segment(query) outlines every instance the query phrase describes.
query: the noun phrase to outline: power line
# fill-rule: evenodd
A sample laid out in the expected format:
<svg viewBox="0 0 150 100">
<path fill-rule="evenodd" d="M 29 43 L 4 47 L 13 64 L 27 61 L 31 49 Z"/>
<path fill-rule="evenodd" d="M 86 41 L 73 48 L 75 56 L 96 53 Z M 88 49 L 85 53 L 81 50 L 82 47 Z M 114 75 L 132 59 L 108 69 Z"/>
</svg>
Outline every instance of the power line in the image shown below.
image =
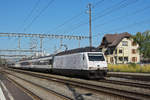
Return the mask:
<svg viewBox="0 0 150 100">
<path fill-rule="evenodd" d="M 35 10 L 38 6 L 40 2 L 40 0 L 37 0 L 37 1 L 33 7 L 31 11 L 26 17 L 23 22 L 23 23 L 20 27 L 19 29 L 24 26 L 27 21 L 31 16 Z"/>
<path fill-rule="evenodd" d="M 33 50 L 23 49 L 17 50 L 19 49 L 0 49 L 0 52 L 41 52 L 38 50 Z"/>
<path fill-rule="evenodd" d="M 85 22 L 76 24 L 75 27 L 71 28 L 71 30 L 73 30 L 79 28 L 79 27 L 84 25 L 89 23 L 88 22 L 88 21 Z M 104 0 L 100 0 L 98 1 L 92 5 L 92 8 L 95 8 L 100 4 L 104 2 Z"/>
<path fill-rule="evenodd" d="M 80 28 L 80 27 L 85 25 L 88 24 L 88 21 L 84 21 L 86 22 L 79 23 L 75 25 L 76 26 L 70 29 L 71 31 L 72 29 L 72 31 L 77 29 Z M 120 1 L 122 2 L 118 2 L 121 3 L 125 0 Z M 118 5 L 118 3 L 115 5 L 113 6 L 116 6 Z M 108 9 L 107 7 L 106 11 Z M 69 32 L 68 30 L 67 32 Z M 112 8 L 112 7 L 111 6 L 111 8 Z M 93 22 L 93 19 L 92 20 Z"/>
<path fill-rule="evenodd" d="M 29 28 L 30 28 L 32 24 L 36 21 L 45 10 L 54 2 L 54 0 L 50 0 L 46 6 L 41 10 L 37 16 L 35 16 L 31 22 L 31 23 L 28 24 L 27 27 L 24 28 L 24 32 L 25 31 Z"/>
<path fill-rule="evenodd" d="M 98 16 L 92 20 L 94 20 L 94 21 L 102 17 L 104 17 L 104 16 L 109 14 L 113 12 L 113 10 L 117 10 L 127 7 L 128 5 L 136 3 L 138 0 L 134 0 L 136 1 L 132 1 L 129 3 L 123 4 L 107 12 L 100 16 Z M 137 13 L 137 12 L 138 11 L 134 12 Z M 114 20 L 115 19 L 111 20 L 114 21 Z M 119 18 L 121 18 L 120 16 Z M 121 3 L 121 2 L 120 1 L 120 3 Z M 117 19 L 118 19 L 118 18 L 117 17 Z M 103 25 L 103 24 L 102 23 L 102 25 Z"/>
<path fill-rule="evenodd" d="M 97 12 L 97 16 L 96 17 L 100 15 L 98 14 L 102 15 L 102 14 L 107 12 L 108 11 L 116 8 L 119 7 L 124 4 L 127 0 L 123 0 L 119 2 L 118 2 L 110 7 L 108 7 L 104 9 L 98 13 Z"/>
<path fill-rule="evenodd" d="M 137 25 L 146 24 L 144 23 L 149 23 L 150 19 L 146 19 L 148 20 L 138 21 L 140 22 L 135 22 L 131 24 L 127 25 L 123 27 L 118 28 L 116 29 L 115 30 L 120 30 L 126 28 L 135 27 Z M 110 32 L 113 31 L 114 29 L 112 30 L 110 30 Z"/>
<path fill-rule="evenodd" d="M 109 20 L 108 20 L 105 22 L 97 25 L 93 28 L 97 28 L 98 26 L 105 25 L 108 23 L 118 20 L 123 18 L 128 17 L 132 15 L 135 15 L 146 10 L 150 8 L 150 6 L 147 6 L 139 10 L 137 10 L 133 12 L 126 14 L 122 16 L 120 16 L 116 18 Z"/>
<path fill-rule="evenodd" d="M 125 28 L 129 28 L 134 27 L 137 25 L 146 24 L 144 23 L 149 23 L 150 19 L 145 20 L 136 22 L 135 22 L 131 24 L 121 27 L 107 31 L 108 32 L 103 32 L 103 34 L 107 33 L 112 32 L 115 30 L 118 30 L 116 31 L 121 30 Z M 94 35 L 93 37 L 97 37 L 99 35 L 103 35 L 101 34 L 96 34 L 98 35 Z"/>
<path fill-rule="evenodd" d="M 79 17 L 83 14 L 83 11 L 78 14 L 65 21 L 61 24 L 60 24 L 53 29 L 54 30 L 58 30 L 65 25 L 75 19 Z M 49 30 L 48 32 L 50 32 Z"/>
<path fill-rule="evenodd" d="M 100 18 L 100 17 L 104 17 L 104 16 L 109 14 L 116 10 L 116 11 L 125 7 L 131 4 L 123 3 L 128 0 L 122 0 L 122 1 L 110 7 L 105 9 L 104 12 L 106 10 L 107 11 L 108 9 L 108 12 L 105 13 L 105 12 L 100 16 L 98 16 L 92 19 L 92 21 L 94 21 Z M 79 28 L 84 25 L 88 24 L 88 21 L 82 23 L 76 24 L 77 25 L 69 30 L 75 30 Z M 133 0 L 131 3 L 132 5 Z M 134 0 L 137 1 L 139 0 Z M 110 9 L 111 10 L 109 10 L 109 9 Z M 68 30 L 68 32 L 69 32 L 69 31 Z"/>
<path fill-rule="evenodd" d="M 128 3 L 128 2 L 126 2 L 127 0 L 124 0 L 120 2 L 115 5 L 113 5 L 113 7 L 112 6 L 110 10 L 108 9 L 108 11 L 103 13 L 104 14 L 99 15 L 92 19 L 94 21 L 100 18 L 110 14 L 117 10 L 116 11 L 126 7 L 137 2 L 138 0 L 134 0 L 134 1 L 133 0 Z M 118 5 L 117 7 L 116 5 Z M 124 2 L 125 2 L 125 3 Z M 107 9 L 106 10 L 107 10 Z"/>
<path fill-rule="evenodd" d="M 56 33 L 60 30 L 59 29 L 72 21 L 76 19 L 85 13 L 84 12 L 83 10 L 82 12 L 81 12 L 78 14 L 65 21 L 61 24 L 60 24 L 53 29 L 54 30 L 58 30 Z M 95 7 L 99 5 L 100 3 L 104 2 L 104 0 L 100 0 L 96 2 L 96 4 L 95 2 L 93 6 Z M 48 32 L 50 32 L 49 30 Z"/>
<path fill-rule="evenodd" d="M 95 7 L 102 3 L 103 1 L 104 3 L 104 0 L 100 0 L 92 5 Z"/>
</svg>

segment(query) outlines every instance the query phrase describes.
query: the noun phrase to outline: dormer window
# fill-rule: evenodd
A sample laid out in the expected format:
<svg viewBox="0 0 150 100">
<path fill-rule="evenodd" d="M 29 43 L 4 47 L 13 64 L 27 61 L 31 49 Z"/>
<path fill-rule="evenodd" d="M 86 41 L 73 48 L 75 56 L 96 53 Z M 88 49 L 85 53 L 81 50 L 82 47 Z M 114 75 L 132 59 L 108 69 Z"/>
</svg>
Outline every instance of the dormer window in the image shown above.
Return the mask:
<svg viewBox="0 0 150 100">
<path fill-rule="evenodd" d="M 126 41 L 122 41 L 122 46 L 128 46 L 128 42 Z"/>
</svg>

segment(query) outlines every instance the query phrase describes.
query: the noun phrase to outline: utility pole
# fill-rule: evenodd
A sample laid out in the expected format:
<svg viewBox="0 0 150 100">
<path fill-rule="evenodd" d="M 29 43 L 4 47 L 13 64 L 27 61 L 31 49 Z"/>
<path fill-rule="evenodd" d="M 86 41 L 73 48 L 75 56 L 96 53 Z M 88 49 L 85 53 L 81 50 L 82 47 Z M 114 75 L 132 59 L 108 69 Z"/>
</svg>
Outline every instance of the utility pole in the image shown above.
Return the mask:
<svg viewBox="0 0 150 100">
<path fill-rule="evenodd" d="M 40 51 L 43 52 L 43 38 L 41 36 L 40 41 Z"/>
<path fill-rule="evenodd" d="M 21 49 L 21 46 L 20 41 L 21 43 L 20 35 L 18 38 L 18 49 Z M 21 53 L 20 51 L 19 54 Z"/>
<path fill-rule="evenodd" d="M 78 46 L 80 49 L 80 40 L 82 39 L 79 39 L 78 42 Z"/>
<path fill-rule="evenodd" d="M 91 3 L 88 4 L 89 12 L 89 42 L 91 48 L 92 46 L 92 37 L 91 24 Z"/>
<path fill-rule="evenodd" d="M 62 47 L 62 37 L 60 40 L 60 50 Z"/>
<path fill-rule="evenodd" d="M 18 49 L 20 49 L 21 48 L 20 43 L 20 35 L 18 38 Z"/>
</svg>

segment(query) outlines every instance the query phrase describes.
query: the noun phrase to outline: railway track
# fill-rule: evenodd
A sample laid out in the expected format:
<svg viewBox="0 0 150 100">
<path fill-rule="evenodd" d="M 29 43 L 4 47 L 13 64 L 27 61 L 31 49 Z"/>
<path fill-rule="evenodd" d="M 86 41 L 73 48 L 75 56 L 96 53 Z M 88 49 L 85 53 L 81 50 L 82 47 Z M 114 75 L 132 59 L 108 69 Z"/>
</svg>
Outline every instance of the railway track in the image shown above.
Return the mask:
<svg viewBox="0 0 150 100">
<path fill-rule="evenodd" d="M 69 97 L 54 91 L 46 88 L 40 85 L 34 83 L 28 80 L 24 79 L 20 77 L 7 72 L 2 72 L 2 73 L 6 78 L 6 75 L 8 80 L 9 80 L 26 93 L 30 96 L 35 100 L 52 100 L 50 99 L 55 100 L 73 100 L 73 99 Z M 40 92 L 38 94 L 38 91 L 42 91 Z M 27 86 L 24 86 L 25 84 Z M 25 87 L 28 86 L 30 87 Z M 22 85 L 23 83 L 24 85 Z M 34 87 L 34 91 L 33 89 Z"/>
<path fill-rule="evenodd" d="M 124 85 L 122 81 L 122 83 L 118 81 L 102 80 L 100 81 L 102 82 L 96 82 L 88 80 L 77 79 L 64 77 L 62 78 L 61 76 L 51 75 L 40 73 L 31 72 L 19 70 L 9 69 L 6 70 L 8 71 L 3 71 L 8 74 L 14 75 L 14 76 L 20 78 L 20 77 L 13 74 L 11 73 L 14 72 L 19 73 L 18 75 L 24 74 L 27 75 L 34 77 L 36 77 L 42 79 L 59 83 L 63 83 L 63 84 L 71 86 L 80 88 L 89 90 L 94 92 L 98 92 L 101 93 L 101 92 L 113 95 L 118 96 L 122 98 L 128 99 L 133 100 L 131 99 L 138 100 L 149 100 L 150 96 L 150 91 L 149 86 L 143 86 L 143 84 L 130 83 L 124 82 L 125 83 Z M 26 80 L 24 79 L 22 78 L 22 80 Z M 73 99 L 75 98 L 71 98 L 69 99 Z M 36 85 L 35 82 L 34 84 Z M 77 100 L 79 99 L 74 99 Z M 43 86 L 42 88 L 44 88 Z"/>
<path fill-rule="evenodd" d="M 17 82 L 12 79 L 8 77 L 6 78 L 11 82 L 17 87 L 23 91 L 28 95 L 34 100 L 42 100 L 42 98 L 40 98 L 40 97 L 29 90 L 25 88 L 21 85 L 17 83 Z M 2 72 L 2 74 L 3 74 L 3 73 Z"/>
<path fill-rule="evenodd" d="M 144 83 L 138 83 L 135 81 L 136 82 L 131 81 L 133 82 L 129 81 L 115 80 L 114 80 L 107 78 L 104 80 L 99 80 L 98 82 L 112 83 L 113 84 L 123 85 L 135 87 L 141 88 L 150 89 L 150 84 L 147 84 L 143 82 Z"/>
<path fill-rule="evenodd" d="M 150 74 L 142 73 L 144 74 L 140 73 L 135 73 L 121 72 L 108 72 L 108 75 L 106 76 L 111 77 L 115 77 L 127 79 L 137 80 L 146 81 L 150 81 Z"/>
</svg>

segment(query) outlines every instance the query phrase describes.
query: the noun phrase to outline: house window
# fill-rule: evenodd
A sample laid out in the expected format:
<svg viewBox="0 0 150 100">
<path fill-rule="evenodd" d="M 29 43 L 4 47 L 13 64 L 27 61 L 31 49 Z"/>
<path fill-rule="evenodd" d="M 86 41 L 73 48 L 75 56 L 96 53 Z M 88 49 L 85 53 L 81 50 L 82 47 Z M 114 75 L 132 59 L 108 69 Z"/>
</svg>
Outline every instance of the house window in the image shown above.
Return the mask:
<svg viewBox="0 0 150 100">
<path fill-rule="evenodd" d="M 132 49 L 132 54 L 136 54 L 136 49 Z"/>
<path fill-rule="evenodd" d="M 122 53 L 122 50 L 119 50 L 119 53 Z"/>
<path fill-rule="evenodd" d="M 119 57 L 119 61 L 123 61 L 123 57 Z"/>
<path fill-rule="evenodd" d="M 128 57 L 124 57 L 124 61 L 128 61 Z"/>
<path fill-rule="evenodd" d="M 117 50 L 115 50 L 115 54 L 117 54 Z"/>
<path fill-rule="evenodd" d="M 128 46 L 128 42 L 126 41 L 122 41 L 122 46 Z"/>
<path fill-rule="evenodd" d="M 132 57 L 132 62 L 137 62 L 137 57 Z"/>
<path fill-rule="evenodd" d="M 136 46 L 137 44 L 134 42 L 132 42 L 132 46 Z"/>
<path fill-rule="evenodd" d="M 111 56 L 110 61 L 112 64 L 114 60 L 113 61 L 113 57 L 112 58 Z"/>
</svg>

